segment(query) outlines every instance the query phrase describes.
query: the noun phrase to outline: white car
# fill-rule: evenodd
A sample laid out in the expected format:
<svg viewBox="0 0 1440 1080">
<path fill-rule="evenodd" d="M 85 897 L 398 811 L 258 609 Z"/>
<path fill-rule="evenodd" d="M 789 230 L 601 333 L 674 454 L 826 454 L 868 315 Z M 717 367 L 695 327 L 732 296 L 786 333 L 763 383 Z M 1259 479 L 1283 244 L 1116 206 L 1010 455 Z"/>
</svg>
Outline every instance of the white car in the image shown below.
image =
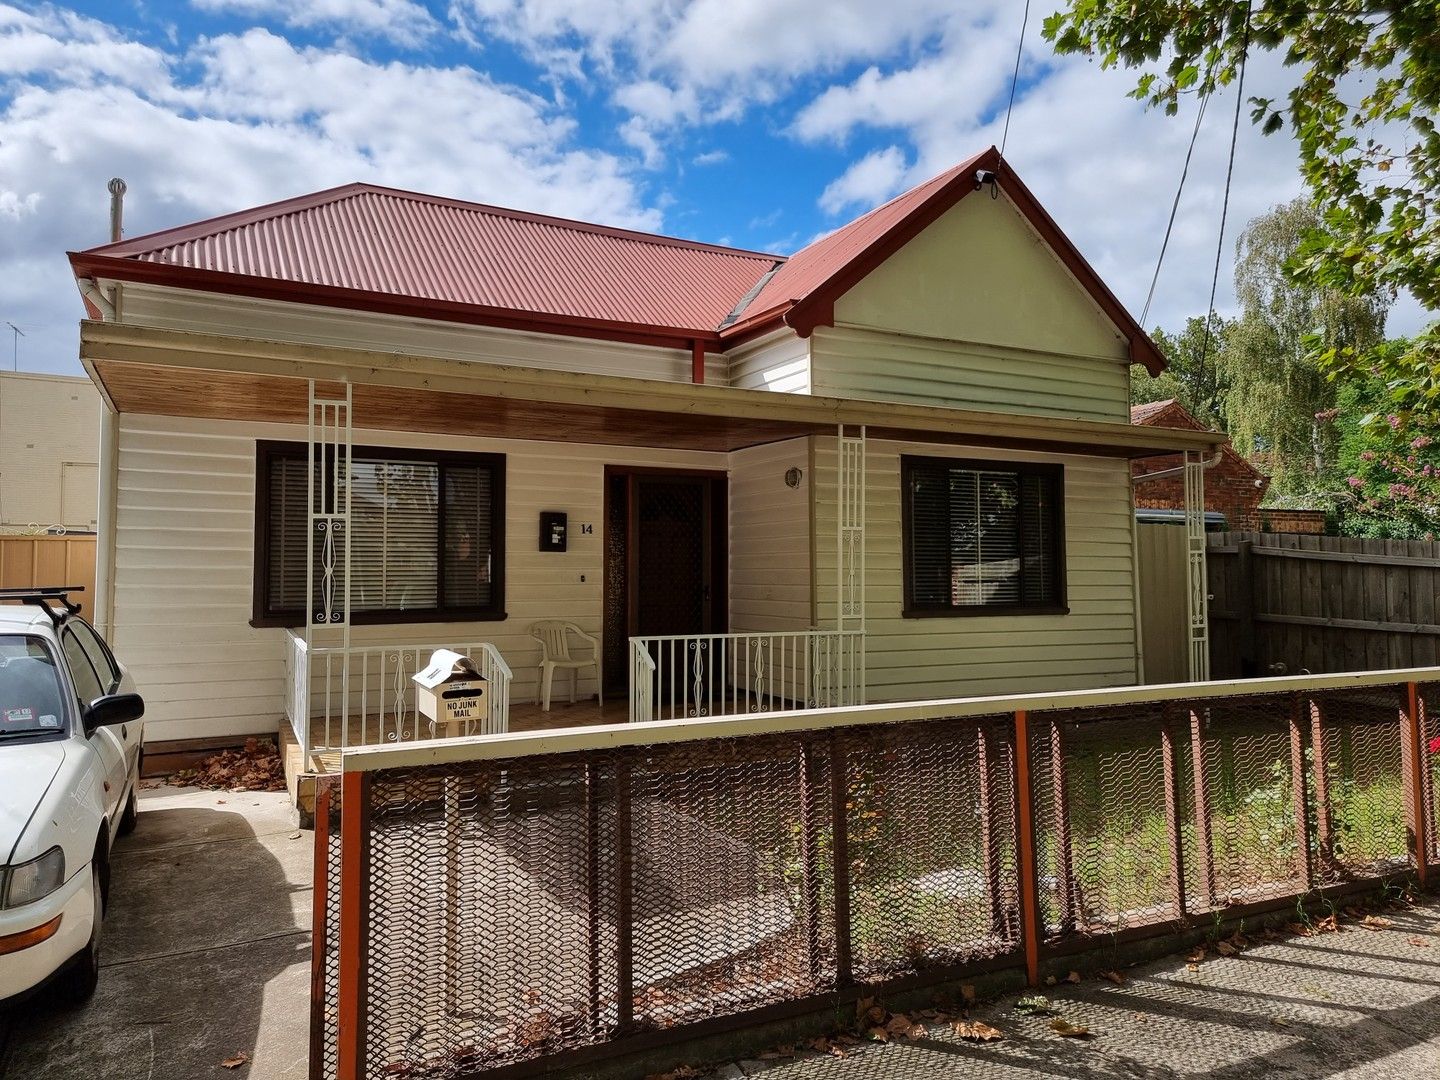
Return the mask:
<svg viewBox="0 0 1440 1080">
<path fill-rule="evenodd" d="M 81 1002 L 93 993 L 98 975 L 100 935 L 109 882 L 109 856 L 115 836 L 134 827 L 143 730 L 143 701 L 134 691 L 133 681 L 92 627 L 80 618 L 65 589 L 6 589 L 0 598 L 21 603 L 0 605 L 0 1005 L 53 981 L 64 998 Z"/>
</svg>

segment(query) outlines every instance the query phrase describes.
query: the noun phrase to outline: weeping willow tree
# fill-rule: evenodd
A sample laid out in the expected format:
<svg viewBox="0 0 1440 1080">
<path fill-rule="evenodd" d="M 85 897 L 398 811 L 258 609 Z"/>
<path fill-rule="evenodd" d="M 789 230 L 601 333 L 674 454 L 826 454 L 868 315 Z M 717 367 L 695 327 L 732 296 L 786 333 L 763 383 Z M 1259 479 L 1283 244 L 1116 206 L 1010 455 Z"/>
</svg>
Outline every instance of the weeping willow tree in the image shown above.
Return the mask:
<svg viewBox="0 0 1440 1080">
<path fill-rule="evenodd" d="M 1313 491 L 1335 483 L 1336 439 L 1330 417 L 1337 404 L 1337 385 L 1318 359 L 1322 349 L 1366 352 L 1382 342 L 1390 296 L 1380 289 L 1361 295 L 1296 280 L 1288 268 L 1303 244 L 1323 226 L 1315 207 L 1303 198 L 1278 206 L 1251 221 L 1238 240 L 1234 280 L 1241 313 L 1228 329 L 1224 347 L 1216 359 L 1225 369 L 1224 417 L 1233 442 L 1241 453 L 1261 461 L 1273 476 L 1272 491 L 1282 495 Z"/>
</svg>

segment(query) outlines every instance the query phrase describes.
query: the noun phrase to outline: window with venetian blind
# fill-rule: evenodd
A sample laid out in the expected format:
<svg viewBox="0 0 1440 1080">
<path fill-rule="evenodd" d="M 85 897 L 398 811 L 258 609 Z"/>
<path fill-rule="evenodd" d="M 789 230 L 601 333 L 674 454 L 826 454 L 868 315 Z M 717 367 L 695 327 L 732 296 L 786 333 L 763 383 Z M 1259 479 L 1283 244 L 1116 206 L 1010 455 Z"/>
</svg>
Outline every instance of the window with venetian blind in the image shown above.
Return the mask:
<svg viewBox="0 0 1440 1080">
<path fill-rule="evenodd" d="M 1060 466 L 913 457 L 902 457 L 904 582 L 905 615 L 910 616 L 1021 613 L 1062 613 L 1066 611 L 1063 535 L 1063 471 Z"/>
<path fill-rule="evenodd" d="M 503 618 L 503 508 L 504 458 L 500 455 L 426 452 L 392 448 L 354 447 L 349 478 L 351 503 L 350 596 L 353 623 Z M 307 449 L 303 444 L 261 443 L 257 459 L 257 519 L 254 622 L 263 625 L 297 625 L 305 620 Z M 317 542 L 315 579 L 321 577 Z"/>
</svg>

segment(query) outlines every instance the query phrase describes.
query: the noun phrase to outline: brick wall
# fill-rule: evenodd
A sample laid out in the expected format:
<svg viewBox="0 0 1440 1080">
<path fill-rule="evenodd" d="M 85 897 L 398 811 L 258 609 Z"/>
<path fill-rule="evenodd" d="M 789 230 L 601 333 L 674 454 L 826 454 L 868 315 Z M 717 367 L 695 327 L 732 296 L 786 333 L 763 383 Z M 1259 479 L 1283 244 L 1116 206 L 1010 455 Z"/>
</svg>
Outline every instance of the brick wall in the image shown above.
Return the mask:
<svg viewBox="0 0 1440 1080">
<path fill-rule="evenodd" d="M 1228 528 L 1234 530 L 1261 530 L 1262 521 L 1259 505 L 1265 494 L 1264 484 L 1257 487 L 1255 473 L 1226 454 L 1219 463 L 1205 472 L 1204 510 L 1224 514 Z M 1135 488 L 1136 508 L 1184 510 L 1184 476 L 1178 475 L 1137 484 Z M 1180 454 L 1134 462 L 1133 471 L 1135 476 L 1182 467 L 1183 460 Z"/>
<path fill-rule="evenodd" d="M 1278 533 L 1294 533 L 1322 535 L 1326 532 L 1326 511 L 1318 509 L 1271 509 L 1263 510 L 1262 515 L 1264 520 L 1263 531 Z"/>
</svg>

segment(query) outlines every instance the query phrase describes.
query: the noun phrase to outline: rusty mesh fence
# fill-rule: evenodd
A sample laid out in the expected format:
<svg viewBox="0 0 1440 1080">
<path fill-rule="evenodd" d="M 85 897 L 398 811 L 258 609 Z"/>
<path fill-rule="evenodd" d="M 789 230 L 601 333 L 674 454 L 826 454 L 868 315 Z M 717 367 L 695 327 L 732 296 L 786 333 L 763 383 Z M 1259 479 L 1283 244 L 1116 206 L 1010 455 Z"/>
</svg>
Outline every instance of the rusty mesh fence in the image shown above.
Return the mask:
<svg viewBox="0 0 1440 1080">
<path fill-rule="evenodd" d="M 338 1038 L 340 879 L 340 830 L 337 777 L 322 777 L 316 790 L 312 952 L 312 979 L 310 1045 L 310 1076 L 335 1077 L 338 1069 Z"/>
<path fill-rule="evenodd" d="M 1440 684 L 1419 684 L 1417 691 L 1421 737 L 1426 764 L 1421 771 L 1422 784 L 1421 801 L 1424 808 L 1427 838 L 1431 862 L 1440 862 Z"/>
<path fill-rule="evenodd" d="M 325 857 L 318 856 L 314 1074 L 439 1079 L 548 1068 L 615 1050 L 792 1011 L 868 987 L 961 977 L 1116 936 L 1170 933 L 1180 922 L 1285 905 L 1315 888 L 1376 880 L 1412 867 L 1417 827 L 1435 854 L 1437 754 L 1427 749 L 1440 732 L 1424 705 L 1440 691 L 1394 685 L 1308 694 L 1277 693 L 853 726 L 375 770 L 347 778 L 346 796 L 360 799 L 354 835 L 338 836 L 328 815 Z M 360 928 L 341 948 L 341 910 Z M 1413 693 L 1421 737 L 1406 734 Z"/>
</svg>

